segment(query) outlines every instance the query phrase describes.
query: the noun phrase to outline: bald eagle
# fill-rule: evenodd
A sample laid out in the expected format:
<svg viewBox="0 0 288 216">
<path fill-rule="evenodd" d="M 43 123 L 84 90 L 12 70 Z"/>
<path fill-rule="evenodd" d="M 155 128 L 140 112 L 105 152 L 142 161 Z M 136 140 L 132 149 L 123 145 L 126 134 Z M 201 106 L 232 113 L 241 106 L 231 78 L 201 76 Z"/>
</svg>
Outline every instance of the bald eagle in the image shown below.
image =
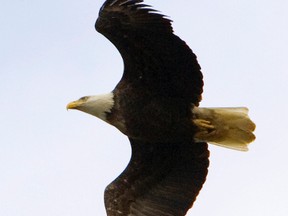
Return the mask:
<svg viewBox="0 0 288 216">
<path fill-rule="evenodd" d="M 174 34 L 171 25 L 171 20 L 148 5 L 143 4 L 143 0 L 107 0 L 101 8 L 95 26 L 97 30 L 112 42 L 119 51 L 124 61 L 124 74 L 114 90 L 106 94 L 83 97 L 68 104 L 66 109 L 76 109 L 97 117 L 114 126 L 129 138 L 132 150 L 132 154 L 129 164 L 120 176 L 107 186 L 104 197 L 107 216 L 183 216 L 192 206 L 206 179 L 209 162 L 209 153 L 207 143 L 211 143 L 233 149 L 244 151 L 248 150 L 247 145 L 255 139 L 253 132 L 256 125 L 248 118 L 248 109 L 243 107 L 237 108 L 199 108 L 203 84 L 203 77 L 195 55 L 184 41 Z"/>
</svg>

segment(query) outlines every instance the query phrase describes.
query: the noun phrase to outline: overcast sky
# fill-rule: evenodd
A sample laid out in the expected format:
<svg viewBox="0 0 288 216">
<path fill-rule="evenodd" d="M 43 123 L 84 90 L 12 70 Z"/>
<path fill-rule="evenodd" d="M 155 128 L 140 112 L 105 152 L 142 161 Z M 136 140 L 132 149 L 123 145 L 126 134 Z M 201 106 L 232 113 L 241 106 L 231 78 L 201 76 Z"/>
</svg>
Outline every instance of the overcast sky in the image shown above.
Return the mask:
<svg viewBox="0 0 288 216">
<path fill-rule="evenodd" d="M 118 52 L 108 40 L 94 30 L 94 24 L 103 0 L 50 0 L 18 0 L 8 1 L 0 0 L 0 183 L 0 216 L 104 216 L 103 190 L 124 169 L 130 157 L 130 145 L 126 137 L 113 127 L 89 115 L 74 111 L 67 112 L 65 108 L 67 103 L 82 96 L 107 92 L 112 90 L 121 77 L 123 68 L 122 60 Z M 217 216 L 272 216 L 288 216 L 288 171 L 287 167 L 288 91 L 288 0 L 204 0 L 200 1 L 192 0 L 151 0 L 147 2 L 172 18 L 175 33 L 185 40 L 197 55 L 203 71 L 205 83 L 202 106 L 247 106 L 250 110 L 250 116 L 257 125 L 257 139 L 250 147 L 250 151 L 246 153 L 210 146 L 211 155 L 209 173 L 205 184 L 188 216 L 212 215 Z"/>
</svg>

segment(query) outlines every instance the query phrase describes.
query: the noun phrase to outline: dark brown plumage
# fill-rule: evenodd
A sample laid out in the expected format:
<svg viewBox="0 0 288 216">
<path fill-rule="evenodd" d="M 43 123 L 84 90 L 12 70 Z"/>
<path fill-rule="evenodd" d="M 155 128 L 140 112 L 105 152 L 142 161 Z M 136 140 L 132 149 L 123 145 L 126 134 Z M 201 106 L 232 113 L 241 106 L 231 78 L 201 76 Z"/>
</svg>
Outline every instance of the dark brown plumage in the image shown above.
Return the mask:
<svg viewBox="0 0 288 216">
<path fill-rule="evenodd" d="M 96 29 L 110 40 L 118 49 L 124 59 L 124 73 L 121 80 L 113 91 L 115 104 L 112 112 L 108 114 L 107 119 L 113 124 L 119 121 L 119 115 L 126 126 L 124 133 L 130 138 L 132 149 L 132 158 L 126 170 L 112 183 L 108 186 L 105 192 L 105 204 L 108 216 L 129 215 L 134 216 L 138 215 L 179 216 L 184 215 L 192 205 L 206 178 L 209 152 L 205 143 L 194 143 L 193 136 L 195 129 L 191 121 L 192 115 L 190 106 L 198 105 L 201 97 L 203 83 L 199 65 L 195 56 L 185 42 L 173 33 L 170 20 L 148 6 L 140 3 L 143 1 L 131 1 L 120 0 L 105 2 L 99 13 L 99 17 L 96 22 Z"/>
<path fill-rule="evenodd" d="M 193 204 L 206 178 L 207 172 L 209 152 L 205 143 L 167 143 L 147 143 L 130 139 L 132 150 L 132 157 L 125 171 L 113 182 L 106 188 L 105 195 L 105 204 L 108 216 L 118 216 L 123 215 L 140 216 L 183 216 Z"/>
<path fill-rule="evenodd" d="M 113 91 L 107 94 L 83 97 L 68 104 L 67 109 L 77 109 L 95 116 L 116 127 L 129 138 L 132 149 L 132 158 L 123 173 L 108 186 L 105 191 L 105 204 L 108 216 L 184 216 L 195 200 L 205 181 L 208 170 L 209 160 L 209 153 L 206 142 L 242 151 L 248 151 L 247 145 L 255 139 L 253 132 L 255 124 L 248 118 L 248 108 L 198 108 L 203 86 L 202 74 L 196 57 L 186 43 L 173 33 L 170 20 L 149 6 L 142 4 L 143 0 L 107 0 L 101 8 L 95 25 L 96 29 L 111 41 L 119 51 L 124 61 L 124 72 L 122 78 Z"/>
</svg>

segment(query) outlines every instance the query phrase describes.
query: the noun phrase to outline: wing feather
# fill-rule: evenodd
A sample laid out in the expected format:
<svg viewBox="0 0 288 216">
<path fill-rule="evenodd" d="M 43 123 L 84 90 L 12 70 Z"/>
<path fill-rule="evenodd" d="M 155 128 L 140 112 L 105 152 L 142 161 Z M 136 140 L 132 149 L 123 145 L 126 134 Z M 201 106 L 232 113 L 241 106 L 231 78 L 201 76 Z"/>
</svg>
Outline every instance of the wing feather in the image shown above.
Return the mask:
<svg viewBox="0 0 288 216">
<path fill-rule="evenodd" d="M 158 11 L 153 9 L 148 5 L 142 3 L 142 0 L 118 0 L 112 1 L 107 0 L 104 4 L 101 9 L 95 25 L 96 29 L 111 41 L 119 51 L 124 61 L 124 73 L 121 82 L 128 82 L 132 83 L 136 81 L 138 85 L 149 87 L 153 91 L 162 96 L 182 98 L 193 104 L 197 105 L 201 99 L 202 87 L 203 87 L 202 74 L 196 57 L 186 43 L 173 33 L 170 19 L 163 15 Z"/>
<path fill-rule="evenodd" d="M 108 216 L 118 216 L 122 215 L 137 216 L 184 216 L 191 207 L 204 183 L 207 175 L 209 162 L 208 158 L 209 154 L 206 143 L 150 143 L 138 141 L 130 139 L 132 150 L 132 157 L 127 167 L 121 175 L 106 188 L 105 195 L 105 204 Z"/>
</svg>

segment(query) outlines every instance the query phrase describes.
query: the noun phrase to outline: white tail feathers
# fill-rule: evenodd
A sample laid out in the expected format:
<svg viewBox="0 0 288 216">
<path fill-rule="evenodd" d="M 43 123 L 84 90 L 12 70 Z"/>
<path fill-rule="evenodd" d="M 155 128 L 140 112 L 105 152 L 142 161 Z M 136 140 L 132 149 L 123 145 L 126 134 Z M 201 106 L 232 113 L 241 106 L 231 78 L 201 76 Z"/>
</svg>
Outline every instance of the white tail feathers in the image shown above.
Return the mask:
<svg viewBox="0 0 288 216">
<path fill-rule="evenodd" d="M 244 107 L 232 108 L 204 108 L 194 107 L 192 111 L 194 115 L 193 123 L 198 127 L 199 131 L 195 135 L 195 140 L 203 141 L 220 146 L 236 150 L 243 151 L 248 151 L 248 144 L 254 140 L 256 136 L 252 133 L 255 129 L 255 125 L 250 119 L 248 115 L 248 109 Z"/>
</svg>

